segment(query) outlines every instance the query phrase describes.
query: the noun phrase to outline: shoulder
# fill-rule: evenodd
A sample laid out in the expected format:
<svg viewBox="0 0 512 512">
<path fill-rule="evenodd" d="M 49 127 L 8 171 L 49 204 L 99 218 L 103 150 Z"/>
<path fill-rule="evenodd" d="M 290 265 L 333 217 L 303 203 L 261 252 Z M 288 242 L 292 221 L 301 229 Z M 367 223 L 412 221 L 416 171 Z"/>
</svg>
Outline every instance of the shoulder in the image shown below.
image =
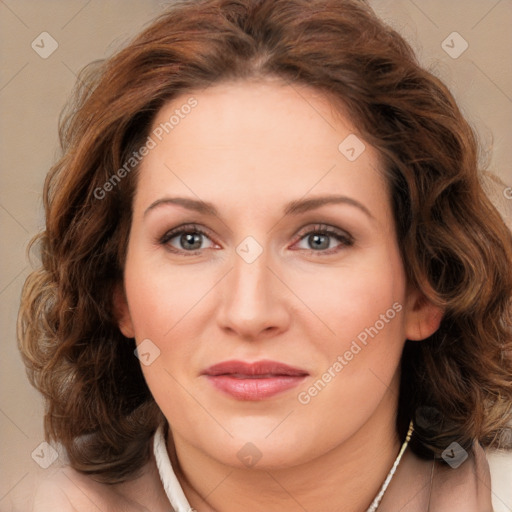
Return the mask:
<svg viewBox="0 0 512 512">
<path fill-rule="evenodd" d="M 485 449 L 475 440 L 473 444 L 472 454 L 468 454 L 455 464 L 445 464 L 437 467 L 434 479 L 434 490 L 439 510 L 462 510 L 470 512 L 496 512 L 509 511 L 512 504 L 510 484 L 510 478 L 512 467 L 512 452 L 495 452 Z"/>
<path fill-rule="evenodd" d="M 495 491 L 493 481 L 491 491 L 491 475 L 489 465 L 484 450 L 480 444 L 475 442 L 472 450 L 468 453 L 458 445 L 451 447 L 444 460 L 424 459 L 419 457 L 412 451 L 406 452 L 403 458 L 403 464 L 399 465 L 396 474 L 401 485 L 396 485 L 394 489 L 390 489 L 386 511 L 416 512 L 420 510 L 432 510 L 438 512 L 489 512 L 493 511 Z M 502 512 L 496 506 L 495 512 Z"/>
<path fill-rule="evenodd" d="M 45 471 L 44 475 L 38 480 L 34 497 L 32 512 L 89 512 L 94 509 L 103 512 L 146 512 L 150 510 L 154 512 L 169 512 L 169 504 L 159 477 L 153 457 L 141 470 L 139 476 L 119 484 L 104 484 L 95 480 L 90 476 L 81 473 L 68 466 L 63 466 Z"/>
<path fill-rule="evenodd" d="M 55 469 L 43 476 L 37 483 L 32 512 L 83 512 L 98 508 L 106 512 L 112 510 L 110 503 L 113 499 L 112 492 L 107 487 L 76 471 L 67 466 Z"/>
<path fill-rule="evenodd" d="M 494 450 L 489 450 L 485 451 L 489 463 L 491 476 L 493 499 L 494 512 L 509 512 L 512 508 L 512 488 L 511 484 L 512 478 L 512 451 Z"/>
</svg>

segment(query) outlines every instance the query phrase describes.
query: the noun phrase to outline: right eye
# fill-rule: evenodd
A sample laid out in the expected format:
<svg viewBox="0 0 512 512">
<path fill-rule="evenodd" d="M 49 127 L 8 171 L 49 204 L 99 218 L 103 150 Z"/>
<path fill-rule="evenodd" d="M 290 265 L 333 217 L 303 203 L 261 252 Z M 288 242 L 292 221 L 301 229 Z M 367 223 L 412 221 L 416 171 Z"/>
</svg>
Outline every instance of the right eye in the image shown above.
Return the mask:
<svg viewBox="0 0 512 512">
<path fill-rule="evenodd" d="M 183 225 L 166 232 L 159 240 L 160 244 L 164 245 L 171 251 L 186 256 L 199 254 L 205 247 L 200 247 L 206 237 L 210 241 L 212 245 L 205 248 L 211 248 L 214 244 L 208 236 L 207 233 L 196 225 Z"/>
</svg>

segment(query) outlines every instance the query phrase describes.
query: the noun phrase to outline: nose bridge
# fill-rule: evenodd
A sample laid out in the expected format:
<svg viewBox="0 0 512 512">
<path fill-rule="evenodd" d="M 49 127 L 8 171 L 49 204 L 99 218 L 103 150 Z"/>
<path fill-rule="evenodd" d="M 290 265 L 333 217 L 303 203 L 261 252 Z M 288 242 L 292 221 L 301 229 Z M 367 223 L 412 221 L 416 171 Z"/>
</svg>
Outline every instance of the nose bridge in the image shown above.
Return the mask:
<svg viewBox="0 0 512 512">
<path fill-rule="evenodd" d="M 261 331 L 271 327 L 282 328 L 287 319 L 278 281 L 269 267 L 273 267 L 271 253 L 252 237 L 247 237 L 236 247 L 236 251 L 233 255 L 233 267 L 225 282 L 225 289 L 223 295 L 223 305 L 220 309 L 219 320 L 223 325 L 245 336 L 254 337 Z"/>
<path fill-rule="evenodd" d="M 270 263 L 270 256 L 269 251 L 265 249 L 251 237 L 249 237 L 237 246 L 233 264 L 234 267 L 229 282 L 230 291 L 229 296 L 240 306 L 246 305 L 251 308 L 263 305 L 264 301 L 268 300 L 271 285 L 268 281 L 272 278 L 272 274 L 267 267 Z"/>
<path fill-rule="evenodd" d="M 234 268 L 231 273 L 231 286 L 237 289 L 240 288 L 245 291 L 244 295 L 264 292 L 268 278 L 269 271 L 266 265 L 271 265 L 271 255 L 268 246 L 269 237 L 262 232 L 257 235 L 246 235 L 235 247 L 232 263 Z M 243 224 L 247 230 L 247 223 L 243 223 Z M 235 289 L 233 292 L 237 293 Z"/>
</svg>

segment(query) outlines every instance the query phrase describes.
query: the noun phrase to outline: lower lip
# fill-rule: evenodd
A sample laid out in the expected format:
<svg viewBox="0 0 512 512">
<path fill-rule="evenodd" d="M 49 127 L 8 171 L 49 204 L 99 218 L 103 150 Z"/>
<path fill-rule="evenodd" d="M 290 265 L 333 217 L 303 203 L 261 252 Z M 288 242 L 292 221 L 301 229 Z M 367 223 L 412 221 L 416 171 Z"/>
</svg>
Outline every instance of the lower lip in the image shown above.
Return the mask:
<svg viewBox="0 0 512 512">
<path fill-rule="evenodd" d="M 207 376 L 209 381 L 219 390 L 239 400 L 250 400 L 254 401 L 266 399 L 295 387 L 303 381 L 306 376 L 280 376 L 261 378 L 237 378 L 227 375 L 220 375 L 218 376 Z"/>
</svg>

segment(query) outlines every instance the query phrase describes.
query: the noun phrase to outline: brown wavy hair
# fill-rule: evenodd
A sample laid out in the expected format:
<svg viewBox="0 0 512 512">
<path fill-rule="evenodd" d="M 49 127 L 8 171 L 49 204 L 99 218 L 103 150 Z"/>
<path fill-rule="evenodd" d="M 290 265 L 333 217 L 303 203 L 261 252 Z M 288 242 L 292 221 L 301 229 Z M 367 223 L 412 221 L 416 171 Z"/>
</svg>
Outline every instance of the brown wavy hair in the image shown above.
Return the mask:
<svg viewBox="0 0 512 512">
<path fill-rule="evenodd" d="M 170 4 L 169 9 L 113 57 L 91 64 L 80 74 L 73 102 L 60 124 L 62 157 L 50 170 L 43 189 L 47 228 L 31 241 L 39 247 L 42 264 L 25 281 L 18 323 L 19 346 L 32 383 L 46 397 L 45 428 L 47 439 L 63 443 L 72 467 L 105 482 L 118 482 L 132 478 L 148 459 L 151 436 L 163 418 L 145 382 L 134 350 L 135 344 L 120 333 L 113 305 L 113 288 L 122 281 L 137 168 L 112 184 L 107 193 L 97 193 L 145 142 L 158 109 L 175 97 L 226 81 L 276 77 L 291 85 L 307 85 L 322 93 L 351 118 L 365 140 L 379 151 L 390 186 L 398 241 L 408 280 L 445 311 L 439 330 L 424 342 L 406 342 L 402 358 L 397 431 L 403 438 L 411 417 L 417 425 L 410 447 L 420 457 L 437 457 L 454 439 L 469 452 L 475 439 L 484 446 L 509 448 L 512 411 L 512 337 L 511 330 L 512 240 L 508 227 L 482 190 L 476 137 L 445 84 L 418 64 L 411 48 L 398 33 L 382 22 L 365 2 L 354 0 L 184 0 Z"/>
</svg>

